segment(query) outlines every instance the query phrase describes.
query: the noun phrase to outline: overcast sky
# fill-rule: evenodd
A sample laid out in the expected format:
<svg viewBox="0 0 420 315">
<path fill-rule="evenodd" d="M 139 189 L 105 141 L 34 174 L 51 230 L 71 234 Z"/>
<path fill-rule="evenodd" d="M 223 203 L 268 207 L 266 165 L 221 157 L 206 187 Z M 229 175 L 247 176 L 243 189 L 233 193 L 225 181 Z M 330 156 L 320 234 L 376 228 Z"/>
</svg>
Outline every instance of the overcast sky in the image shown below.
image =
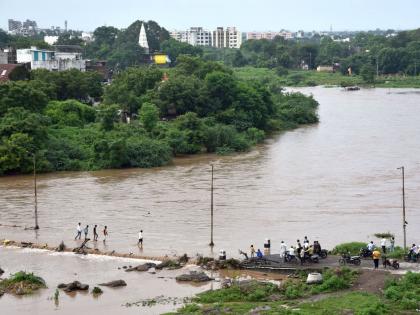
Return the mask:
<svg viewBox="0 0 420 315">
<path fill-rule="evenodd" d="M 42 0 L 38 1 L 28 0 L 0 0 L 0 27 L 7 30 L 7 20 L 11 18 L 19 20 L 29 19 L 36 20 L 40 28 L 47 28 L 53 25 L 64 27 L 64 20 L 68 20 L 68 28 L 90 31 L 101 25 L 115 26 L 119 28 L 125 28 L 137 19 L 148 20 L 154 20 L 169 30 L 176 29 L 185 29 L 191 26 L 203 26 L 208 29 L 212 29 L 218 26 L 237 26 L 242 31 L 288 29 L 294 31 L 302 29 L 307 31 L 314 30 L 329 30 L 331 24 L 334 30 L 364 30 L 380 28 L 385 29 L 411 29 L 420 27 L 420 0 L 276 0 L 194 0 L 88 0 Z"/>
</svg>

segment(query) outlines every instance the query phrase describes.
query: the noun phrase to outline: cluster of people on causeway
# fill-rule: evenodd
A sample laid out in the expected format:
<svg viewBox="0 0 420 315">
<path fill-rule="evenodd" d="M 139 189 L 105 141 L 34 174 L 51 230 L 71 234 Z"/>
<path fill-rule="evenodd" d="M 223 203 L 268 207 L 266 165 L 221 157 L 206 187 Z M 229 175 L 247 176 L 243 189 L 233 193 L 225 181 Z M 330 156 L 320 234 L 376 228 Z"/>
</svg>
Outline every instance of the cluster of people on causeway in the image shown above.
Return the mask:
<svg viewBox="0 0 420 315">
<path fill-rule="evenodd" d="M 320 241 L 314 241 L 311 245 L 308 238 L 309 237 L 305 236 L 302 243 L 298 238 L 295 246 L 288 247 L 284 241 L 281 241 L 280 246 L 280 258 L 285 262 L 299 259 L 302 265 L 305 260 L 306 260 L 314 255 L 322 255 L 323 251 L 319 242 Z M 259 248 L 256 250 L 253 244 L 250 247 L 250 258 L 263 258 L 264 254 Z M 268 255 L 271 245 L 270 240 L 266 238 L 264 246 L 265 251 Z"/>
</svg>

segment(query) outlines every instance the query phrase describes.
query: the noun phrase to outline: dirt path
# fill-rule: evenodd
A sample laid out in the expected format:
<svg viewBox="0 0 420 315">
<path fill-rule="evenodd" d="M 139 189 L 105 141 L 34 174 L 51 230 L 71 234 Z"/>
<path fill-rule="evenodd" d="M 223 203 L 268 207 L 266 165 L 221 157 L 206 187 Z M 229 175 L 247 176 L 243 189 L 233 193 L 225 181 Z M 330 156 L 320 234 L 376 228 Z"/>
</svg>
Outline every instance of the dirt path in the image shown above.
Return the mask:
<svg viewBox="0 0 420 315">
<path fill-rule="evenodd" d="M 388 271 L 384 270 L 375 270 L 363 269 L 356 282 L 349 291 L 361 291 L 371 293 L 382 293 L 385 285 L 386 280 L 390 278 L 395 278 L 399 276 L 392 274 Z"/>
</svg>

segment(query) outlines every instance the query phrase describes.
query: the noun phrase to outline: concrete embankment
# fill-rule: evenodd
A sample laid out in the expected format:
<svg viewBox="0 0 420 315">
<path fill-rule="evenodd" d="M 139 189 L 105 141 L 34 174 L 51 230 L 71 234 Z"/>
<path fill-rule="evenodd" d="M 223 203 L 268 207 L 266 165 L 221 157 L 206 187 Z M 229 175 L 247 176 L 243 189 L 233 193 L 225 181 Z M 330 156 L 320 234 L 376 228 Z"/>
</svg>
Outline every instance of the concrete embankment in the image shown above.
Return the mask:
<svg viewBox="0 0 420 315">
<path fill-rule="evenodd" d="M 137 255 L 133 253 L 119 253 L 114 250 L 110 251 L 102 251 L 98 249 L 90 248 L 87 244 L 80 253 L 76 251 L 80 248 L 78 247 L 73 248 L 65 246 L 60 249 L 60 245 L 54 246 L 46 243 L 44 244 L 39 244 L 30 242 L 20 241 L 16 241 L 4 239 L 0 239 L 0 245 L 7 247 L 13 247 L 34 249 L 38 249 L 51 251 L 58 252 L 73 252 L 78 255 L 93 255 L 113 257 L 126 258 L 151 261 L 160 262 L 168 260 L 177 258 L 178 257 L 162 256 L 151 256 Z"/>
</svg>

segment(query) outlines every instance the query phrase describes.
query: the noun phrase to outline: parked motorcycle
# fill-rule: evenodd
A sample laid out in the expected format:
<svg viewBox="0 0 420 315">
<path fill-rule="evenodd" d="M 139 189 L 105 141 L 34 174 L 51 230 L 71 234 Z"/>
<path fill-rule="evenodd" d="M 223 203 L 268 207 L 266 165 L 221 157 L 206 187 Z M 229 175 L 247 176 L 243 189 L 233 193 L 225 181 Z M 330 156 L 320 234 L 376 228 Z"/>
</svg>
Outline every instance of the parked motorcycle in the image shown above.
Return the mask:
<svg viewBox="0 0 420 315">
<path fill-rule="evenodd" d="M 296 257 L 295 255 L 291 255 L 288 253 L 286 253 L 285 256 L 285 261 L 291 263 L 296 263 L 298 262 Z"/>
<path fill-rule="evenodd" d="M 319 254 L 319 256 L 322 260 L 323 259 L 327 258 L 328 254 L 328 251 L 324 249 L 323 248 Z"/>
<path fill-rule="evenodd" d="M 358 266 L 361 264 L 361 260 L 360 256 L 351 256 L 348 254 L 342 254 L 341 258 L 339 260 L 339 264 L 341 265 L 352 264 Z"/>
<path fill-rule="evenodd" d="M 391 267 L 393 267 L 395 269 L 399 269 L 400 266 L 398 260 L 390 260 L 386 258 L 383 259 L 383 264 L 384 268 Z"/>
<path fill-rule="evenodd" d="M 359 256 L 365 258 L 371 258 L 373 253 L 372 251 L 366 248 L 361 248 L 360 251 Z"/>
<path fill-rule="evenodd" d="M 319 263 L 319 260 L 320 256 L 316 254 L 311 255 L 305 254 L 306 255 L 302 258 L 303 262 L 304 264 L 304 262 L 315 263 Z"/>
</svg>

